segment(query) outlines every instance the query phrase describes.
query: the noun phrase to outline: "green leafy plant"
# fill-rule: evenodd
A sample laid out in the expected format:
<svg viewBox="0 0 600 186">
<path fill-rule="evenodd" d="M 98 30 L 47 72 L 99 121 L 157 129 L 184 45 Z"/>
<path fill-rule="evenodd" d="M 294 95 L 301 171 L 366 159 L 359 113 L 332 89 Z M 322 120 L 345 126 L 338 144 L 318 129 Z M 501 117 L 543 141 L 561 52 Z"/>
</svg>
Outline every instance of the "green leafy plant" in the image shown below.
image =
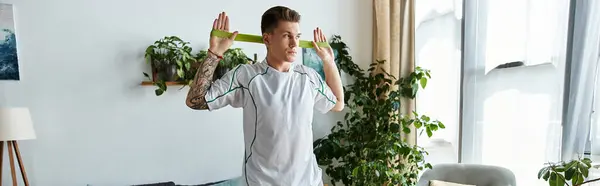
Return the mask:
<svg viewBox="0 0 600 186">
<path fill-rule="evenodd" d="M 424 157 L 427 153 L 423 148 L 409 143 L 406 137 L 413 130 L 425 131 L 430 138 L 434 131 L 445 128 L 442 122 L 432 119 L 425 115 L 421 115 L 414 111 L 407 113 L 402 113 L 400 108 L 403 100 L 415 99 L 419 87 L 426 88 L 427 78 L 431 78 L 429 70 L 417 67 L 409 76 L 402 78 L 396 78 L 379 67 L 385 61 L 377 61 L 371 64 L 366 72 L 353 62 L 347 47 L 339 36 L 334 36 L 330 44 L 333 48 L 337 49 L 341 54 L 335 59 L 341 70 L 352 76 L 356 81 L 352 84 L 344 87 L 345 100 L 348 110 L 343 121 L 339 121 L 331 130 L 330 134 L 314 141 L 314 150 L 319 165 L 326 166 L 325 173 L 332 178 L 332 183 L 341 182 L 345 185 L 416 185 L 419 172 L 432 166 L 424 161 Z"/>
<path fill-rule="evenodd" d="M 145 55 L 146 62 L 152 65 L 152 76 L 145 72 L 144 76 L 156 86 L 155 94 L 159 96 L 167 91 L 167 87 L 166 82 L 177 82 L 183 85 L 180 89 L 192 83 L 197 70 L 201 63 L 207 55 L 207 50 L 200 50 L 197 54 L 192 54 L 192 47 L 189 46 L 190 43 L 183 40 L 176 36 L 165 36 L 146 48 Z M 226 51 L 215 72 L 214 79 L 219 78 L 237 65 L 252 62 L 256 62 L 256 54 L 254 60 L 247 57 L 241 48 L 233 48 Z"/>
<path fill-rule="evenodd" d="M 220 66 L 224 68 L 231 69 L 241 64 L 247 64 L 251 61 L 255 61 L 254 60 L 250 58 L 245 54 L 241 48 L 232 48 L 227 50 L 224 54 L 224 60 L 221 61 Z"/>
<path fill-rule="evenodd" d="M 227 72 L 239 65 L 244 64 L 255 63 L 257 59 L 252 59 L 247 56 L 241 48 L 229 48 L 223 55 L 223 60 L 220 61 L 216 68 L 214 73 L 213 80 L 219 79 L 221 77 Z M 201 63 L 207 55 L 207 50 L 201 50 L 196 57 Z M 188 80 L 190 84 L 196 72 L 196 67 L 190 73 L 191 77 Z"/>
<path fill-rule="evenodd" d="M 586 184 L 592 182 L 599 181 L 600 178 L 590 180 L 586 181 L 585 180 L 589 175 L 589 171 L 592 167 L 592 161 L 588 158 L 580 158 L 566 162 L 563 161 L 554 163 L 547 163 L 545 167 L 541 168 L 538 173 L 538 179 L 542 179 L 548 182 L 550 186 L 578 186 Z"/>
<path fill-rule="evenodd" d="M 147 47 L 145 53 L 146 62 L 152 65 L 152 79 L 148 74 L 144 72 L 144 75 L 158 87 L 155 91 L 156 96 L 162 95 L 167 89 L 165 82 L 170 81 L 181 81 L 185 76 L 185 72 L 191 70 L 192 64 L 196 62 L 192 54 L 192 47 L 189 46 L 189 42 L 184 41 L 180 38 L 176 36 L 166 36 L 154 42 L 154 44 Z"/>
</svg>

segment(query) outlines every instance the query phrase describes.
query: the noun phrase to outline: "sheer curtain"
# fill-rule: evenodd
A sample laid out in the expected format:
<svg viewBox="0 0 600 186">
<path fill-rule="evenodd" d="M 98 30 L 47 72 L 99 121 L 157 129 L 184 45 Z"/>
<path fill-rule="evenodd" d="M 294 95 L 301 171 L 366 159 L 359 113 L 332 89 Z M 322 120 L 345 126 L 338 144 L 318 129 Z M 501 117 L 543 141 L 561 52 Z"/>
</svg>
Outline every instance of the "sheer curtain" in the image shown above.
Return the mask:
<svg viewBox="0 0 600 186">
<path fill-rule="evenodd" d="M 600 3 L 597 1 L 592 1 L 578 0 L 576 9 L 574 30 L 572 62 L 568 108 L 566 113 L 565 122 L 563 152 L 563 160 L 568 160 L 578 158 L 586 151 L 591 151 L 593 156 L 593 161 L 600 161 L 597 157 L 600 153 L 600 138 L 598 116 L 597 112 L 600 108 L 598 102 L 600 86 L 598 82 L 598 65 L 600 58 Z"/>
<path fill-rule="evenodd" d="M 503 166 L 513 171 L 517 179 L 517 185 L 548 185 L 537 178 L 537 172 L 546 162 L 559 160 L 560 154 L 562 107 L 569 6 L 569 0 L 479 0 L 477 1 L 466 1 L 465 16 L 463 83 L 462 144 L 462 162 Z M 510 62 L 522 62 L 523 66 L 508 68 L 497 68 L 498 66 Z"/>
<path fill-rule="evenodd" d="M 566 113 L 564 123 L 562 159 L 566 161 L 578 158 L 582 156 L 586 150 L 586 142 L 591 140 L 593 144 L 591 150 L 597 155 L 600 151 L 596 144 L 600 141 L 600 136 L 597 136 L 597 113 L 592 112 L 598 108 L 597 104 L 598 100 L 596 88 L 598 87 L 597 79 L 600 39 L 600 3 L 597 1 L 577 0 L 576 4 L 573 35 L 573 40 L 572 59 L 570 75 L 570 83 L 568 95 L 568 103 L 566 103 Z M 590 127 L 596 129 L 592 131 L 590 137 Z"/>
<path fill-rule="evenodd" d="M 461 46 L 462 39 L 461 34 L 462 6 L 463 0 L 416 0 L 416 32 L 415 47 L 416 65 L 431 70 L 432 78 L 429 80 L 425 89 L 421 89 L 416 99 L 416 109 L 418 113 L 427 115 L 444 123 L 447 128 L 436 131 L 430 139 L 425 132 L 417 137 L 417 145 L 424 147 L 429 154 L 425 158 L 428 163 L 436 164 L 441 163 L 454 163 L 458 162 L 459 148 L 459 120 L 460 88 Z"/>
</svg>

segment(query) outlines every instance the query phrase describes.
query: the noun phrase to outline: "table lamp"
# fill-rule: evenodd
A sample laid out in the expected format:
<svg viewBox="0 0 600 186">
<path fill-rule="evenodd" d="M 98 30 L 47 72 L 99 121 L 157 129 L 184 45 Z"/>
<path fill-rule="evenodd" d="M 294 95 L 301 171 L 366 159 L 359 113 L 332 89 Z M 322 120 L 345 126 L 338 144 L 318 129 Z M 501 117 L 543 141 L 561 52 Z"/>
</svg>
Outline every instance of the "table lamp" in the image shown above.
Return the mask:
<svg viewBox="0 0 600 186">
<path fill-rule="evenodd" d="M 36 137 L 31 118 L 30 113 L 28 108 L 0 108 L 0 186 L 2 183 L 2 163 L 4 152 L 4 145 L 6 141 L 8 149 L 9 162 L 10 164 L 13 186 L 17 186 L 17 183 L 14 156 L 15 155 L 18 162 L 25 185 L 29 186 L 29 184 L 17 142 L 19 140 L 35 139 Z"/>
</svg>

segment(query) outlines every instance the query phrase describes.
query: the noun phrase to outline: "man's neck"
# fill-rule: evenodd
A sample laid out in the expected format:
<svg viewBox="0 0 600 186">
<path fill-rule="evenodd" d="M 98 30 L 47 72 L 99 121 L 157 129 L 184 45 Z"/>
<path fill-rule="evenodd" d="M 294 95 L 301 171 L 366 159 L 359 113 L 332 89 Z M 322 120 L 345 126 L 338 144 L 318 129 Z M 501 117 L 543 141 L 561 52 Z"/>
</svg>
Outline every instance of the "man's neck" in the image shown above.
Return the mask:
<svg viewBox="0 0 600 186">
<path fill-rule="evenodd" d="M 291 63 L 280 60 L 279 60 L 273 57 L 274 56 L 267 55 L 267 59 L 266 60 L 268 65 L 273 68 L 277 70 L 277 71 L 284 72 L 288 72 L 290 68 L 290 64 Z"/>
</svg>

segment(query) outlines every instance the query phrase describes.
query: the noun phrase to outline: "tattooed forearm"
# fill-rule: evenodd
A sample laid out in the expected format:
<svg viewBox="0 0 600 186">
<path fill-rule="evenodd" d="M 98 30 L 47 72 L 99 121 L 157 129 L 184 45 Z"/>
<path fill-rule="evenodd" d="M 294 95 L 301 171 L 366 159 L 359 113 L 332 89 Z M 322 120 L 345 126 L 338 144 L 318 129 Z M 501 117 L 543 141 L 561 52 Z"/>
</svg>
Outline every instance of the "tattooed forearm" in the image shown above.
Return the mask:
<svg viewBox="0 0 600 186">
<path fill-rule="evenodd" d="M 187 106 L 193 109 L 200 110 L 204 110 L 209 108 L 206 102 L 205 97 L 206 93 L 212 82 L 214 72 L 217 66 L 220 59 L 216 55 L 209 53 L 204 62 L 202 62 L 195 75 L 193 82 L 190 86 L 190 89 L 187 96 L 186 101 Z"/>
</svg>

